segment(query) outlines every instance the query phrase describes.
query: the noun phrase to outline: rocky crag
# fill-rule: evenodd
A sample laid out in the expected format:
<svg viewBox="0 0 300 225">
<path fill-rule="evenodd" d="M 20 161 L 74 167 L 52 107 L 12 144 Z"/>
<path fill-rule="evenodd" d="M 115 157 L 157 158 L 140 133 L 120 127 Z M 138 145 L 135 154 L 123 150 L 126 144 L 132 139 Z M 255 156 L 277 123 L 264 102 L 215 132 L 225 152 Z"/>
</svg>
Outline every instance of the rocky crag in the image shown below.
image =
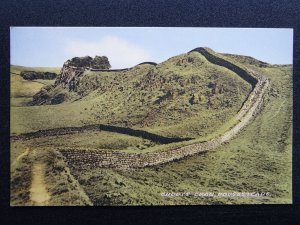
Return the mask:
<svg viewBox="0 0 300 225">
<path fill-rule="evenodd" d="M 54 104 L 58 104 L 64 101 L 66 97 L 65 93 L 60 90 L 68 91 L 73 92 L 71 91 L 76 91 L 76 87 L 77 87 L 83 74 L 86 69 L 109 70 L 111 66 L 107 57 L 105 56 L 96 56 L 93 58 L 89 56 L 84 57 L 75 57 L 69 60 L 64 63 L 60 73 L 57 77 L 55 81 L 54 85 L 47 86 L 43 88 L 43 89 L 33 96 L 33 100 L 31 105 Z"/>
</svg>

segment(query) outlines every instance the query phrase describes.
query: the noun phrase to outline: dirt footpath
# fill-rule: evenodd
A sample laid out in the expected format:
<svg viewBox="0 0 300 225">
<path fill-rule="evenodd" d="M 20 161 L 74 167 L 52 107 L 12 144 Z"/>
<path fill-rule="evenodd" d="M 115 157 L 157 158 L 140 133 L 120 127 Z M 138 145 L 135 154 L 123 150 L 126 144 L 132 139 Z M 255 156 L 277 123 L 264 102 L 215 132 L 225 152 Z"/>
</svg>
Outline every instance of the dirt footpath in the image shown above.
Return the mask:
<svg viewBox="0 0 300 225">
<path fill-rule="evenodd" d="M 51 197 L 48 191 L 47 192 L 46 184 L 44 178 L 45 164 L 43 163 L 34 163 L 32 169 L 32 181 L 30 191 L 30 200 L 37 206 L 44 206 L 48 205 L 48 201 L 49 201 Z"/>
</svg>

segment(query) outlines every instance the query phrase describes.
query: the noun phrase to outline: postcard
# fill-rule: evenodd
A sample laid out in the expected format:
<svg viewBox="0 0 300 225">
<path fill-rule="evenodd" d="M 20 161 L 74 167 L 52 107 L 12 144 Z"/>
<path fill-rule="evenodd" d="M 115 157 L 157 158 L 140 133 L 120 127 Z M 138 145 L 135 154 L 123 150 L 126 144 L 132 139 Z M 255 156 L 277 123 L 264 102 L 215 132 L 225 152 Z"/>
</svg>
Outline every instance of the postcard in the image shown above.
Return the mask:
<svg viewBox="0 0 300 225">
<path fill-rule="evenodd" d="M 10 123 L 11 157 L 11 206 L 121 206 L 263 204 L 292 204 L 292 169 L 293 29 L 255 28 L 148 27 L 11 27 L 10 33 L 11 39 L 10 101 L 11 119 Z"/>
</svg>

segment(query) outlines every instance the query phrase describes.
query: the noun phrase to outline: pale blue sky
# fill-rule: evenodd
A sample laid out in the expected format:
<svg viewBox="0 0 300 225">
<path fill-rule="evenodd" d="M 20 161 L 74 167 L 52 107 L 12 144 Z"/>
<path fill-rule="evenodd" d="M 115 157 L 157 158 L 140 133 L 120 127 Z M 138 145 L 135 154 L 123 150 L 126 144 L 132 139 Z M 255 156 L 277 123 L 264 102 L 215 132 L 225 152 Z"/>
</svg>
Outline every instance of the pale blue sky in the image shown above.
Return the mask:
<svg viewBox="0 0 300 225">
<path fill-rule="evenodd" d="M 91 27 L 87 28 L 45 27 L 11 27 L 11 64 L 26 66 L 62 66 L 66 60 L 76 56 L 86 56 L 107 55 L 113 68 L 120 68 L 133 66 L 144 61 L 153 61 L 158 63 L 176 55 L 187 52 L 197 47 L 208 47 L 218 52 L 246 55 L 251 56 L 263 61 L 275 64 L 292 64 L 293 54 L 293 29 L 237 28 L 126 28 L 95 28 Z"/>
</svg>

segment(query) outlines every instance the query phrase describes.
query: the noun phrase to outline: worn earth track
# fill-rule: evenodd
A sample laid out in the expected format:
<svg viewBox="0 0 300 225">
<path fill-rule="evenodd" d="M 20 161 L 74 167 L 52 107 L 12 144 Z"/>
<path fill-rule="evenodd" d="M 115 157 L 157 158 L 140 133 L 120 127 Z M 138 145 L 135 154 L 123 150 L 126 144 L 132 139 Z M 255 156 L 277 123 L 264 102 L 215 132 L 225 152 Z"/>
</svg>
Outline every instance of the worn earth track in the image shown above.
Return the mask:
<svg viewBox="0 0 300 225">
<path fill-rule="evenodd" d="M 33 164 L 32 171 L 32 181 L 30 191 L 30 199 L 34 204 L 36 206 L 44 206 L 48 205 L 48 201 L 49 201 L 51 197 L 49 192 L 48 192 L 44 178 L 45 168 L 45 164 L 43 163 L 37 162 Z"/>
<path fill-rule="evenodd" d="M 263 96 L 269 84 L 269 80 L 265 77 L 257 74 L 255 75 L 251 72 L 247 71 L 231 62 L 220 57 L 210 50 L 205 48 L 199 48 L 192 50 L 200 53 L 209 61 L 219 66 L 222 66 L 234 72 L 252 85 L 252 91 L 249 95 L 243 106 L 235 118 L 236 120 L 236 124 L 222 135 L 209 141 L 193 144 L 178 148 L 160 152 L 144 153 L 128 153 L 105 150 L 75 149 L 61 148 L 60 151 L 65 157 L 69 164 L 86 165 L 98 167 L 122 169 L 133 168 L 138 168 L 166 163 L 199 153 L 213 149 L 227 142 L 232 138 L 248 124 L 249 124 L 254 117 L 258 112 L 263 102 Z M 12 137 L 12 139 L 27 138 L 31 138 L 24 133 L 23 137 L 19 136 Z M 89 129 L 96 129 L 92 125 Z M 50 133 L 56 133 L 53 129 Z M 64 133 L 60 131 L 57 135 Z M 71 132 L 79 132 L 74 130 Z"/>
</svg>

